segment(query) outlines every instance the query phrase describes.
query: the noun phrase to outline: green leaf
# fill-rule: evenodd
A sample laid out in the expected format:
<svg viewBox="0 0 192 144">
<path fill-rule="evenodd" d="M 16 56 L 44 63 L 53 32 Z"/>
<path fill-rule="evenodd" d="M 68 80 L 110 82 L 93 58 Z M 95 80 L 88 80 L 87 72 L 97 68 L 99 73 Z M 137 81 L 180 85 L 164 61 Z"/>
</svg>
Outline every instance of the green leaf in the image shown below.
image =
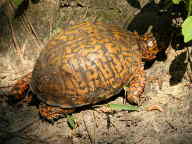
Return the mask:
<svg viewBox="0 0 192 144">
<path fill-rule="evenodd" d="M 24 1 L 22 0 L 12 0 L 13 2 L 16 6 L 17 7 Z"/>
<path fill-rule="evenodd" d="M 190 41 L 191 39 L 192 41 L 192 16 L 188 16 L 190 17 L 187 17 L 187 20 L 186 18 L 182 25 L 182 33 L 184 37 L 184 42 L 186 43 Z"/>
<path fill-rule="evenodd" d="M 182 0 L 172 0 L 173 4 L 179 4 L 181 1 Z"/>
<path fill-rule="evenodd" d="M 77 127 L 76 118 L 71 115 L 67 115 L 67 120 L 68 126 L 72 129 L 76 128 Z"/>
<path fill-rule="evenodd" d="M 119 104 L 107 104 L 107 108 L 108 107 L 115 110 L 123 110 L 134 111 L 138 111 L 139 110 L 138 106 L 129 105 Z"/>
</svg>

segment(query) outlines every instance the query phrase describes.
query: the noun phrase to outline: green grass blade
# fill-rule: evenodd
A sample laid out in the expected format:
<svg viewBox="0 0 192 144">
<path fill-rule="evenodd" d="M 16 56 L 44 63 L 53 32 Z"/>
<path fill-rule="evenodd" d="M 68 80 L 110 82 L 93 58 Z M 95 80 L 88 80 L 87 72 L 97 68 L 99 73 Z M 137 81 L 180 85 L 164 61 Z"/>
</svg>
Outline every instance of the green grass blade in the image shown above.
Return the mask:
<svg viewBox="0 0 192 144">
<path fill-rule="evenodd" d="M 107 104 L 107 108 L 108 107 L 114 110 L 123 110 L 134 111 L 138 111 L 139 110 L 138 106 L 129 105 L 121 104 Z"/>
</svg>

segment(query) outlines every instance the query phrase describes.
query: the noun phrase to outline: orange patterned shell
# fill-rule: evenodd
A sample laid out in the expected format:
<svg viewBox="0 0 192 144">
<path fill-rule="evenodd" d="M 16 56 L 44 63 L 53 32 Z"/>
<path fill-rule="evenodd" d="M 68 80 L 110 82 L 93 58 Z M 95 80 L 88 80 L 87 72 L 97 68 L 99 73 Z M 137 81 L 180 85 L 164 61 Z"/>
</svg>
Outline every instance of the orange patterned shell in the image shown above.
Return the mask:
<svg viewBox="0 0 192 144">
<path fill-rule="evenodd" d="M 45 48 L 41 53 L 35 65 L 32 75 L 32 80 L 30 85 L 32 90 L 38 97 L 42 101 L 50 105 L 57 106 L 64 108 L 74 108 L 89 104 L 94 104 L 102 100 L 104 100 L 120 92 L 120 91 L 131 79 L 134 74 L 136 69 L 143 66 L 141 61 L 142 57 L 142 52 L 139 51 L 146 46 L 145 40 L 140 39 L 137 34 L 126 32 L 117 26 L 97 22 L 97 23 L 86 22 L 81 24 L 72 26 L 63 30 L 51 40 L 49 42 Z M 152 53 L 156 54 L 157 50 L 153 48 Z"/>
</svg>

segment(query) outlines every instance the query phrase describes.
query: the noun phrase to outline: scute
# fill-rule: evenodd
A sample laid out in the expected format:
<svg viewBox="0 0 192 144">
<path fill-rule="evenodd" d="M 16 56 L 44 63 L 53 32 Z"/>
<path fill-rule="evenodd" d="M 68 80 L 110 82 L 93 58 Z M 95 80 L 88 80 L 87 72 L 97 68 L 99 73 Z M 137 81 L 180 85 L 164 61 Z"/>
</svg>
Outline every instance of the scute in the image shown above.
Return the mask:
<svg viewBox="0 0 192 144">
<path fill-rule="evenodd" d="M 134 35 L 124 31 L 120 28 L 116 26 L 102 23 L 96 23 L 86 22 L 81 24 L 69 27 L 63 30 L 51 40 L 48 43 L 41 53 L 36 63 L 32 74 L 31 87 L 32 91 L 37 95 L 39 99 L 48 104 L 65 108 L 74 108 L 89 104 L 93 104 L 106 99 L 118 93 L 133 75 L 135 68 L 141 66 L 141 56 L 138 50 L 138 45 Z"/>
</svg>

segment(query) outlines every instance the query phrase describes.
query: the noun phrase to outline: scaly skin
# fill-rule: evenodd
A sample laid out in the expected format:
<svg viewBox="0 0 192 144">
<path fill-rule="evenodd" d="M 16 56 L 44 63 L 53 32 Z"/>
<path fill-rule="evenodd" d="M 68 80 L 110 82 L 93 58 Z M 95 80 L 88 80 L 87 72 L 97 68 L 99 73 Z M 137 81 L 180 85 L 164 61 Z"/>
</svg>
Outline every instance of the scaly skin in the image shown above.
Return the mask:
<svg viewBox="0 0 192 144">
<path fill-rule="evenodd" d="M 127 101 L 133 104 L 138 104 L 139 106 L 140 102 L 140 95 L 143 93 L 145 85 L 145 74 L 143 68 L 144 67 L 139 67 L 135 73 L 135 74 L 128 85 L 124 86 L 125 93 L 126 95 Z"/>
<path fill-rule="evenodd" d="M 17 102 L 24 99 L 25 98 L 24 102 L 25 101 L 31 102 L 29 101 L 31 101 L 30 99 L 32 98 L 28 97 L 29 99 L 28 101 L 25 96 L 27 92 L 27 91 L 29 88 L 29 83 L 31 79 L 32 75 L 31 71 L 30 73 L 27 74 L 17 81 L 15 85 L 11 90 L 9 97 L 9 100 L 12 102 Z"/>
<path fill-rule="evenodd" d="M 65 117 L 65 114 L 71 113 L 75 111 L 75 109 L 64 109 L 59 107 L 49 106 L 44 104 L 40 104 L 39 107 L 39 112 L 41 117 L 46 120 L 52 123 L 56 120 L 63 117 L 64 115 Z"/>
</svg>

